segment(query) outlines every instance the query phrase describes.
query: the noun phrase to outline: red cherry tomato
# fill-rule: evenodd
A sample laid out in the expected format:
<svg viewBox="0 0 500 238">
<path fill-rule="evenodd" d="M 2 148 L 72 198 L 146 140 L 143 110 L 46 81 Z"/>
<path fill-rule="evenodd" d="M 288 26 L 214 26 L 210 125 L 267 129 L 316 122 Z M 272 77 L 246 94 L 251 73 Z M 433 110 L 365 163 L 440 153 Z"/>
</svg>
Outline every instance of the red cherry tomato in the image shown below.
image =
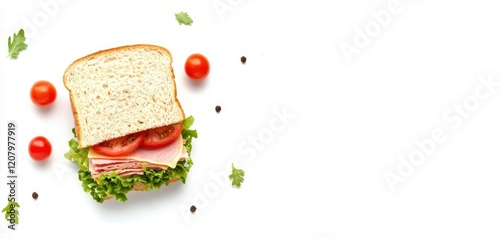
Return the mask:
<svg viewBox="0 0 500 238">
<path fill-rule="evenodd" d="M 43 80 L 36 82 L 31 88 L 30 94 L 32 102 L 36 105 L 41 107 L 45 107 L 48 106 L 54 102 L 56 98 L 57 94 L 56 90 L 53 84 L 47 81 Z"/>
<path fill-rule="evenodd" d="M 146 132 L 140 132 L 132 134 L 109 140 L 93 146 L 91 148 L 98 153 L 107 156 L 123 156 L 128 154 L 132 152 L 139 147 L 145 136 Z"/>
<path fill-rule="evenodd" d="M 32 159 L 36 160 L 37 161 L 43 161 L 47 159 L 50 156 L 52 149 L 51 143 L 48 140 L 48 139 L 42 136 L 39 136 L 32 139 L 29 144 L 29 153 Z"/>
<path fill-rule="evenodd" d="M 205 79 L 208 75 L 210 71 L 210 66 L 209 62 L 207 58 L 201 54 L 196 53 L 198 54 L 193 54 L 188 57 L 185 63 L 185 71 L 188 76 L 193 80 L 197 80 L 196 81 Z"/>
<path fill-rule="evenodd" d="M 171 143 L 177 139 L 180 135 L 182 130 L 182 124 L 175 124 L 177 125 L 172 125 L 151 129 L 146 132 L 146 136 L 141 144 L 142 147 L 150 149 L 160 148 L 165 146 Z"/>
</svg>

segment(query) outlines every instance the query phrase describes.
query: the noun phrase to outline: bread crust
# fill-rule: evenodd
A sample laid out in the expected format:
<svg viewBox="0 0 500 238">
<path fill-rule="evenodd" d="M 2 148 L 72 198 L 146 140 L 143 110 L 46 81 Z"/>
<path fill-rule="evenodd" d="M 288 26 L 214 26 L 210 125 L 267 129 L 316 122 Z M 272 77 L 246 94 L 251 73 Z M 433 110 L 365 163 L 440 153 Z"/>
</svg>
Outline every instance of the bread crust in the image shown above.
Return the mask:
<svg viewBox="0 0 500 238">
<path fill-rule="evenodd" d="M 177 87 L 175 79 L 175 76 L 172 65 L 173 58 L 169 50 L 163 47 L 155 45 L 145 44 L 136 44 L 132 45 L 127 45 L 98 51 L 94 53 L 85 56 L 76 60 L 71 64 L 68 67 L 65 71 L 63 77 L 63 83 L 66 89 L 69 91 L 71 107 L 74 120 L 75 128 L 75 134 L 78 140 L 78 144 L 79 148 L 82 148 L 80 136 L 80 123 L 77 116 L 78 114 L 78 110 L 75 106 L 70 87 L 69 86 L 67 74 L 72 71 L 72 70 L 75 65 L 94 57 L 101 56 L 118 51 L 132 49 L 141 49 L 158 50 L 162 51 L 169 57 L 170 61 L 170 72 L 172 76 L 173 80 L 174 95 L 175 101 L 182 113 L 182 121 L 185 120 L 185 113 L 178 99 L 177 94 Z"/>
</svg>

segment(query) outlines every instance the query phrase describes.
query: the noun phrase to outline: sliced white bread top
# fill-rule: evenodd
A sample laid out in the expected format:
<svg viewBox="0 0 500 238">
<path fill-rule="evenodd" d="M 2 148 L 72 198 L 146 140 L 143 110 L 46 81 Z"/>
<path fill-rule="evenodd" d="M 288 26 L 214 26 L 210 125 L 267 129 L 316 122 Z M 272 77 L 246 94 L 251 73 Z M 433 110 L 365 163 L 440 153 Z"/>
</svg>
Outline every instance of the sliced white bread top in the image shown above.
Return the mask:
<svg viewBox="0 0 500 238">
<path fill-rule="evenodd" d="M 169 51 L 163 47 L 152 45 L 129 45 L 100 51 L 81 58 L 72 63 L 66 70 L 63 77 L 64 85 L 68 89 L 75 123 L 75 131 L 80 148 L 91 146 L 115 138 L 145 130 L 181 122 L 185 119 L 185 114 L 177 98 L 175 78 L 172 66 L 172 57 Z"/>
</svg>

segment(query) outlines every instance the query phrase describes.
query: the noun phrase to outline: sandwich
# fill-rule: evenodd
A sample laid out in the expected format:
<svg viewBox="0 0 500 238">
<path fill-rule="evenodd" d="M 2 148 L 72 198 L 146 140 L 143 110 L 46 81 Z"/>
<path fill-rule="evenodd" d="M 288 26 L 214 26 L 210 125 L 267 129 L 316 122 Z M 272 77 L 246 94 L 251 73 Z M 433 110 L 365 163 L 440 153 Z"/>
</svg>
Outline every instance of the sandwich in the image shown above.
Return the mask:
<svg viewBox="0 0 500 238">
<path fill-rule="evenodd" d="M 186 117 L 183 109 L 177 97 L 175 78 L 172 66 L 172 57 L 169 51 L 163 47 L 152 45 L 130 45 L 100 51 L 78 59 L 67 68 L 63 76 L 63 82 L 69 94 L 74 121 L 73 137 L 69 142 L 69 151 L 65 154 L 66 158 L 77 163 L 79 167 L 78 177 L 85 192 L 89 193 L 99 203 L 112 198 L 122 202 L 127 201 L 127 193 L 131 191 L 149 191 L 177 181 L 186 182 L 187 175 L 193 163 L 190 157 L 192 147 L 191 143 L 193 138 L 197 138 L 197 131 L 190 128 L 194 120 L 192 116 Z"/>
</svg>

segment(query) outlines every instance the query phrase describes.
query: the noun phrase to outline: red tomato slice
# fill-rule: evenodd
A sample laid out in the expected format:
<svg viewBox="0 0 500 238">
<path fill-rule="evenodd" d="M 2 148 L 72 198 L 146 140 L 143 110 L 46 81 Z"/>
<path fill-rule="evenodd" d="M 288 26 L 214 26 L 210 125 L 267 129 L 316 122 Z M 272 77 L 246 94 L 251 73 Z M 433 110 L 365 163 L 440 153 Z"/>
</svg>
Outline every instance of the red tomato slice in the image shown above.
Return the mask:
<svg viewBox="0 0 500 238">
<path fill-rule="evenodd" d="M 145 148 L 152 149 L 163 147 L 171 143 L 177 139 L 180 135 L 182 130 L 182 125 L 180 124 L 165 126 L 148 130 L 144 139 L 140 145 Z"/>
<path fill-rule="evenodd" d="M 93 146 L 91 148 L 98 153 L 107 156 L 123 156 L 128 154 L 132 152 L 139 147 L 144 138 L 146 134 L 145 132 L 139 132 L 133 134 L 113 139 L 101 143 Z"/>
</svg>

